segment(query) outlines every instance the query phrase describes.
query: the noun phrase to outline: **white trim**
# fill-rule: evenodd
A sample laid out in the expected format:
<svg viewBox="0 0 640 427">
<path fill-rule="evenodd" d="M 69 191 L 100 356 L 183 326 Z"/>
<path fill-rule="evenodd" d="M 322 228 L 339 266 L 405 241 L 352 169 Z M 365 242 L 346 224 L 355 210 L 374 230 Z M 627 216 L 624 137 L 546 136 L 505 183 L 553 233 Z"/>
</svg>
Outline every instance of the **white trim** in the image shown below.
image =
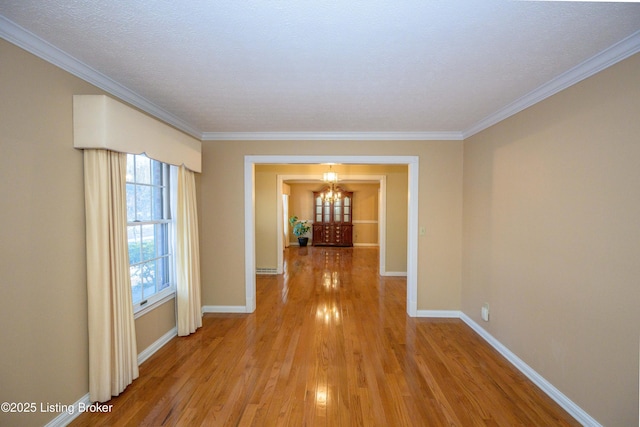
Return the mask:
<svg viewBox="0 0 640 427">
<path fill-rule="evenodd" d="M 550 96 L 615 64 L 640 51 L 640 30 L 625 39 L 604 50 L 524 96 L 483 119 L 471 127 L 463 131 L 419 132 L 202 132 L 186 121 L 165 110 L 126 87 L 75 58 L 10 20 L 0 15 L 0 37 L 20 47 L 46 61 L 98 87 L 128 103 L 202 141 L 273 140 L 358 140 L 366 141 L 383 140 L 463 140 L 535 104 Z"/>
<path fill-rule="evenodd" d="M 80 404 L 84 404 L 84 406 L 88 406 L 91 402 L 89 397 L 89 393 L 83 396 L 83 397 L 73 404 L 73 411 L 71 414 L 70 411 L 61 413 L 59 415 L 46 425 L 46 427 L 55 427 L 59 426 L 62 427 L 67 425 L 77 417 L 80 415 L 79 408 Z M 175 327 L 169 331 L 144 350 L 138 354 L 137 361 L 138 365 L 140 365 L 155 353 L 177 335 L 177 327 Z"/>
<path fill-rule="evenodd" d="M 407 276 L 407 272 L 388 272 L 386 271 L 380 274 L 381 276 L 390 277 L 405 277 Z M 417 314 L 417 311 L 416 312 Z"/>
<path fill-rule="evenodd" d="M 134 304 L 134 319 L 138 319 L 151 311 L 167 302 L 171 299 L 175 298 L 176 294 L 176 289 L 174 284 L 173 286 L 158 293 L 153 295 L 147 299 L 149 302 L 143 306 L 139 306 L 139 303 Z M 154 296 L 155 297 L 160 299 L 155 300 Z"/>
<path fill-rule="evenodd" d="M 415 317 L 417 313 L 417 286 L 418 264 L 418 233 L 419 229 L 418 220 L 419 178 L 419 164 L 416 157 L 414 162 L 408 163 L 408 173 L 409 177 L 408 190 L 408 223 L 407 230 L 408 236 L 407 247 L 407 309 L 409 316 Z"/>
<path fill-rule="evenodd" d="M 573 417 L 584 426 L 595 427 L 602 427 L 602 425 L 560 391 L 510 350 L 464 313 L 460 312 L 460 319 L 468 325 L 521 372 L 557 403 Z"/>
<path fill-rule="evenodd" d="M 202 140 L 204 141 L 273 140 L 293 140 L 297 141 L 306 140 L 322 140 L 326 141 L 335 140 L 343 141 L 347 140 L 352 141 L 363 141 L 386 140 L 392 141 L 405 140 L 423 141 L 434 140 L 463 140 L 462 132 L 453 131 L 455 132 L 206 132 L 202 133 Z"/>
<path fill-rule="evenodd" d="M 277 255 L 276 274 L 283 274 L 284 270 L 284 253 L 285 243 L 284 239 L 285 233 L 283 207 L 283 180 L 281 175 L 276 175 L 276 197 L 277 201 L 276 206 L 276 215 L 277 219 L 276 223 L 277 243 Z M 292 246 L 291 241 L 287 245 Z M 311 243 L 311 237 L 308 242 Z M 298 244 L 296 243 L 292 245 Z"/>
<path fill-rule="evenodd" d="M 174 327 L 145 349 L 138 354 L 137 360 L 139 365 L 140 365 L 175 337 L 177 336 L 177 327 Z"/>
<path fill-rule="evenodd" d="M 245 311 L 251 313 L 255 311 L 256 305 L 256 288 L 255 267 L 256 263 L 255 244 L 255 163 L 250 160 L 249 156 L 245 156 L 244 163 L 244 180 L 245 230 L 245 296 L 246 302 Z M 281 194 L 281 188 L 278 193 Z"/>
<path fill-rule="evenodd" d="M 45 427 L 65 427 L 81 414 L 80 409 L 81 404 L 86 407 L 91 404 L 89 392 L 87 393 L 72 405 L 72 409 L 61 413 L 45 425 Z M 144 350 L 138 354 L 137 361 L 138 365 L 140 365 L 177 335 L 177 327 L 175 327 L 169 331 Z"/>
<path fill-rule="evenodd" d="M 245 155 L 244 160 L 244 176 L 245 240 L 245 278 L 246 312 L 254 312 L 256 305 L 255 250 L 255 164 L 309 164 L 332 163 L 361 164 L 403 164 L 408 166 L 408 225 L 407 238 L 408 242 L 407 261 L 407 313 L 413 317 L 417 309 L 417 289 L 418 227 L 417 223 L 418 213 L 419 156 L 321 156 L 307 155 L 303 156 L 283 155 Z"/>
<path fill-rule="evenodd" d="M 505 358 L 517 369 L 522 373 L 546 394 L 585 427 L 602 427 L 602 425 L 539 374 L 488 332 L 469 317 L 461 311 L 431 310 L 420 310 L 418 313 L 420 317 L 445 318 L 459 318 Z"/>
<path fill-rule="evenodd" d="M 416 317 L 437 318 L 460 318 L 462 312 L 455 310 L 418 310 Z"/>
<path fill-rule="evenodd" d="M 356 247 L 379 247 L 379 244 L 377 243 L 354 243 L 353 246 Z"/>
<path fill-rule="evenodd" d="M 91 403 L 89 396 L 89 393 L 87 393 L 74 403 L 71 406 L 70 410 L 62 412 L 44 426 L 47 427 L 64 427 L 71 423 L 75 419 L 81 414 L 80 408 L 81 403 L 85 407 L 90 405 Z"/>
<path fill-rule="evenodd" d="M 203 134 L 191 124 L 161 108 L 133 91 L 70 55 L 8 19 L 0 15 L 0 37 L 85 81 L 90 83 L 132 105 L 137 107 L 164 122 L 173 126 L 194 137 L 201 139 Z"/>
<path fill-rule="evenodd" d="M 544 84 L 531 92 L 516 100 L 477 123 L 470 128 L 462 132 L 462 140 L 466 139 L 535 104 L 617 63 L 636 53 L 640 52 L 640 30 L 628 37 L 597 54 Z"/>
<path fill-rule="evenodd" d="M 0 15 L 0 37 L 20 47 L 46 61 L 98 87 L 128 103 L 202 141 L 271 140 L 359 140 L 367 141 L 380 140 L 463 140 L 521 111 L 550 96 L 575 84 L 640 51 L 640 30 L 541 86 L 528 94 L 495 112 L 464 131 L 420 132 L 202 132 L 189 123 L 175 115 L 170 113 L 126 87 L 75 58 L 10 20 Z"/>
<path fill-rule="evenodd" d="M 376 220 L 353 220 L 352 223 L 355 224 L 378 224 L 378 221 Z"/>
<path fill-rule="evenodd" d="M 255 307 L 251 311 L 245 306 L 212 306 L 208 305 L 202 307 L 202 313 L 250 313 L 255 311 Z"/>
</svg>

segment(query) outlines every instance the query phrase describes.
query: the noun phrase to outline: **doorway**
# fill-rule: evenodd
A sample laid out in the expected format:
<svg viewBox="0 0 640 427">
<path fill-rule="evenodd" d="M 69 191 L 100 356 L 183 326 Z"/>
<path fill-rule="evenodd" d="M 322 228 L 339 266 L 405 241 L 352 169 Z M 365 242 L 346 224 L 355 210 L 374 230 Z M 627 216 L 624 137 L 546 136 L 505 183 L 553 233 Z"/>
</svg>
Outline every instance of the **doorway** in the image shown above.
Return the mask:
<svg viewBox="0 0 640 427">
<path fill-rule="evenodd" d="M 247 155 L 244 159 L 245 242 L 245 289 L 246 299 L 245 312 L 254 312 L 256 307 L 255 248 L 255 164 L 311 164 L 332 163 L 355 164 L 379 164 L 406 165 L 408 169 L 408 187 L 407 250 L 407 299 L 406 310 L 410 317 L 415 317 L 417 313 L 417 263 L 418 255 L 417 251 L 418 235 L 418 198 L 419 158 L 415 156 L 293 156 Z"/>
<path fill-rule="evenodd" d="M 377 232 L 378 238 L 378 244 L 380 252 L 379 261 L 379 274 L 384 276 L 397 274 L 387 272 L 386 265 L 386 195 L 387 191 L 386 180 L 386 176 L 382 175 L 367 175 L 341 174 L 340 184 L 359 183 L 371 184 L 373 183 L 377 184 L 379 188 L 379 195 L 377 216 L 378 226 Z M 282 221 L 278 221 L 277 224 L 277 274 L 283 273 L 283 249 L 289 246 L 285 234 L 290 226 L 286 220 L 290 216 L 289 212 L 284 213 L 285 207 L 283 202 L 283 206 L 277 205 L 277 210 L 276 217 L 285 219 Z M 321 175 L 282 175 L 277 175 L 276 186 L 277 190 L 276 197 L 284 199 L 287 195 L 281 193 L 285 182 L 312 183 L 323 183 Z"/>
</svg>

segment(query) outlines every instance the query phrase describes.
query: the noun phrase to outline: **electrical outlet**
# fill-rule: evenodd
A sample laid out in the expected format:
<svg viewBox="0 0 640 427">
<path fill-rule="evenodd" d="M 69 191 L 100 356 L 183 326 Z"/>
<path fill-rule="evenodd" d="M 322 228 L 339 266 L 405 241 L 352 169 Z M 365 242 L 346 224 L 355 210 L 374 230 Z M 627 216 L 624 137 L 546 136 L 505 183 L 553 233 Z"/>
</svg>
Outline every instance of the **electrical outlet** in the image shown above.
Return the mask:
<svg viewBox="0 0 640 427">
<path fill-rule="evenodd" d="M 490 304 L 486 303 L 482 306 L 481 313 L 482 320 L 489 322 L 489 305 Z"/>
</svg>

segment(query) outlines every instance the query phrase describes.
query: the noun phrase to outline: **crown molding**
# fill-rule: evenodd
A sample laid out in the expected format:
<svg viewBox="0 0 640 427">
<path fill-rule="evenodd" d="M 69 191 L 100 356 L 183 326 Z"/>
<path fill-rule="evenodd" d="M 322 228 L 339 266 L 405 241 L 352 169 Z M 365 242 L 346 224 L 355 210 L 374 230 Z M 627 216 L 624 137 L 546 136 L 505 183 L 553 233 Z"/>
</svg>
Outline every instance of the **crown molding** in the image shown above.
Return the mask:
<svg viewBox="0 0 640 427">
<path fill-rule="evenodd" d="M 483 119 L 465 131 L 461 132 L 463 139 L 466 139 L 549 97 L 619 62 L 640 51 L 640 30 L 606 49 L 551 80 L 524 96 L 518 99 L 491 115 Z"/>
<path fill-rule="evenodd" d="M 75 58 L 29 31 L 0 15 L 0 37 L 52 64 L 104 90 L 108 93 L 140 109 L 162 121 L 202 141 L 243 140 L 462 140 L 462 132 L 207 132 L 203 133 L 185 121 L 170 113 L 144 98 L 138 94 Z"/>
<path fill-rule="evenodd" d="M 204 132 L 202 135 L 202 141 L 228 141 L 251 140 L 336 140 L 344 141 L 347 140 L 353 141 L 357 140 L 364 141 L 375 141 L 379 140 L 386 141 L 413 140 L 463 140 L 462 132 Z"/>
<path fill-rule="evenodd" d="M 581 81 L 640 51 L 640 30 L 615 44 L 511 103 L 463 131 L 437 132 L 206 132 L 202 132 L 184 120 L 170 113 L 126 87 L 80 61 L 8 19 L 0 14 L 0 37 L 52 64 L 68 72 L 172 126 L 202 141 L 277 140 L 328 140 L 393 141 L 464 140 Z"/>
<path fill-rule="evenodd" d="M 0 16 L 0 37 L 15 45 L 97 87 L 140 109 L 166 123 L 200 140 L 202 136 L 201 132 L 188 123 L 151 102 L 124 86 L 68 54 L 34 34 L 1 15 Z"/>
</svg>

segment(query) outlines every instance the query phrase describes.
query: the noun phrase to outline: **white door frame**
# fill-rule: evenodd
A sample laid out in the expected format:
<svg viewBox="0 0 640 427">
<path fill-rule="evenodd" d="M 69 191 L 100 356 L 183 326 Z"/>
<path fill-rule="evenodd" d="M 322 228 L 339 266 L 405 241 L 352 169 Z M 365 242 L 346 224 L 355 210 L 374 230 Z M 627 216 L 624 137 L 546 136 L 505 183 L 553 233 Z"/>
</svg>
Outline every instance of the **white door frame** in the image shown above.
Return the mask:
<svg viewBox="0 0 640 427">
<path fill-rule="evenodd" d="M 246 300 L 245 311 L 249 313 L 254 312 L 256 307 L 256 282 L 255 225 L 255 164 L 311 164 L 332 163 L 355 164 L 403 164 L 408 166 L 408 195 L 407 254 L 407 314 L 414 318 L 417 314 L 417 280 L 418 238 L 418 200 L 419 156 L 301 156 L 279 155 L 247 155 L 244 159 L 245 252 L 245 288 Z"/>
</svg>

